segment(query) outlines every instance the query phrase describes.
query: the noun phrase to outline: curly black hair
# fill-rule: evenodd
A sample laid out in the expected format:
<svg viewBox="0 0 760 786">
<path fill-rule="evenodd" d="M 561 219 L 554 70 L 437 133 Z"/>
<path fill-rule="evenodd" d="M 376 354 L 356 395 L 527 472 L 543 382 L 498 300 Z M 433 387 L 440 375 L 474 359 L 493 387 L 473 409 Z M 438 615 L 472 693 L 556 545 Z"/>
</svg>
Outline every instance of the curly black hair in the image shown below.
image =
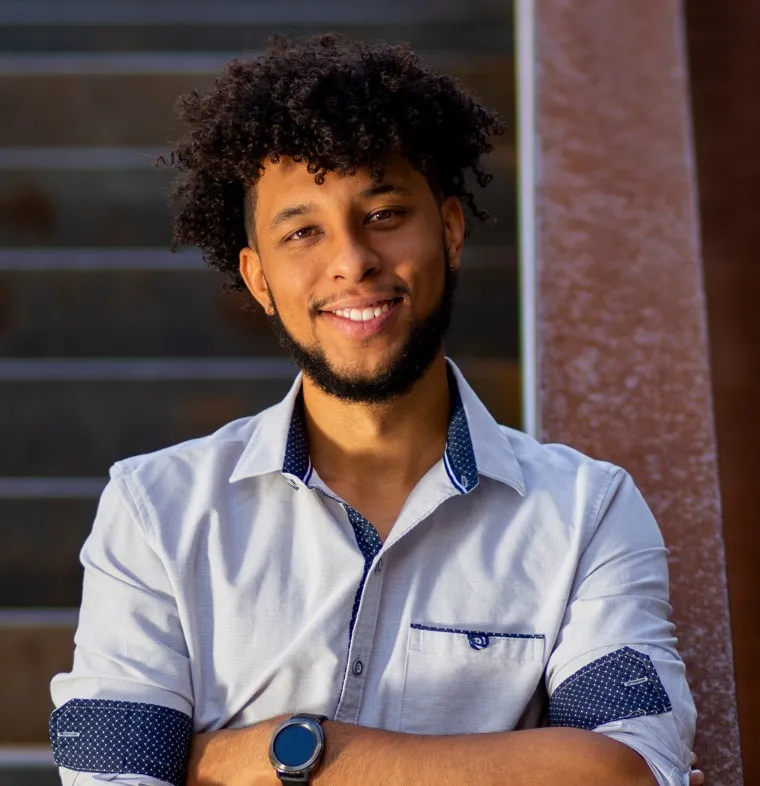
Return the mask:
<svg viewBox="0 0 760 786">
<path fill-rule="evenodd" d="M 188 127 L 188 134 L 177 143 L 168 162 L 181 172 L 173 190 L 174 216 L 173 249 L 192 244 L 201 248 L 205 262 L 225 273 L 229 290 L 245 289 L 238 270 L 240 249 L 256 242 L 253 230 L 253 190 L 267 160 L 276 163 L 282 156 L 305 163 L 319 185 L 330 171 L 353 174 L 361 167 L 368 167 L 373 179 L 381 180 L 390 156 L 400 154 L 424 175 L 438 197 L 456 196 L 482 221 L 490 216 L 479 208 L 467 184 L 466 170 L 470 170 L 482 188 L 493 178 L 481 168 L 480 156 L 493 150 L 488 138 L 505 130 L 499 114 L 482 106 L 456 79 L 423 64 L 409 45 L 346 41 L 331 34 L 298 39 L 276 36 L 264 55 L 251 60 L 231 60 L 210 90 L 203 94 L 194 91 L 178 100 L 179 114 Z"/>
</svg>

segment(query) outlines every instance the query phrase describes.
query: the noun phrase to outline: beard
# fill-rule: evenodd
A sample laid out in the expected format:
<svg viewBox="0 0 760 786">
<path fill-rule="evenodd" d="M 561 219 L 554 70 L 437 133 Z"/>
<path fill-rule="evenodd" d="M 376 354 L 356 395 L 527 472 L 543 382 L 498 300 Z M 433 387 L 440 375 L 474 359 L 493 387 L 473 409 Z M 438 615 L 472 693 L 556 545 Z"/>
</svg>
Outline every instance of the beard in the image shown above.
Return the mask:
<svg viewBox="0 0 760 786">
<path fill-rule="evenodd" d="M 297 341 L 284 325 L 270 290 L 270 300 L 272 311 L 267 317 L 281 346 L 290 354 L 301 371 L 319 388 L 327 394 L 347 402 L 370 404 L 382 404 L 408 393 L 429 367 L 440 351 L 450 324 L 458 273 L 450 267 L 447 250 L 444 245 L 443 252 L 445 269 L 444 288 L 441 296 L 429 315 L 423 319 L 412 323 L 406 340 L 396 355 L 374 374 L 354 373 L 336 370 L 329 362 L 322 347 L 318 345 L 306 346 Z"/>
</svg>

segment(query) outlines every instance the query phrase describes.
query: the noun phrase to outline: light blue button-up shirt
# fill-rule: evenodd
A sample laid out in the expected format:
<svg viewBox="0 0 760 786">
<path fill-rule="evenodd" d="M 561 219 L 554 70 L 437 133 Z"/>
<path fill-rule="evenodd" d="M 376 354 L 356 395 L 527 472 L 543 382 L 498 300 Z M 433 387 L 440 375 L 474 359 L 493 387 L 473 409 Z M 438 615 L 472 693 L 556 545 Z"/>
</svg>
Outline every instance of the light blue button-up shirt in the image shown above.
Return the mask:
<svg viewBox="0 0 760 786">
<path fill-rule="evenodd" d="M 324 485 L 309 460 L 299 377 L 283 402 L 257 415 L 231 422 L 209 436 L 115 463 L 82 554 L 85 576 L 73 669 L 52 679 L 51 740 L 64 782 L 182 783 L 190 733 L 252 724 L 285 712 L 313 712 L 352 724 L 420 734 L 477 733 L 555 725 L 592 729 L 631 746 L 646 759 L 661 784 L 687 784 L 696 715 L 669 615 L 667 552 L 655 520 L 627 472 L 559 445 L 542 445 L 523 433 L 498 425 L 451 362 L 452 413 L 445 453 L 415 486 L 384 543 L 369 522 Z"/>
</svg>

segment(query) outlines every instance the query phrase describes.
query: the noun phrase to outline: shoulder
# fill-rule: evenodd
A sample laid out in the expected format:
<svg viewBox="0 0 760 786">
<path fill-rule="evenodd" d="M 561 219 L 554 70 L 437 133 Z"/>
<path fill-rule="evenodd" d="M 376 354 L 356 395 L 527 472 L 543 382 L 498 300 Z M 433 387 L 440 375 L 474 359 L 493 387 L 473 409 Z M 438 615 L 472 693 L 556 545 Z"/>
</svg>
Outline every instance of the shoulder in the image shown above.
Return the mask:
<svg viewBox="0 0 760 786">
<path fill-rule="evenodd" d="M 155 451 L 122 459 L 114 463 L 110 470 L 111 479 L 123 483 L 137 506 L 150 518 L 168 510 L 179 512 L 189 505 L 207 507 L 217 505 L 230 488 L 229 479 L 247 446 L 254 438 L 265 412 L 231 421 L 210 434 L 178 443 Z"/>
<path fill-rule="evenodd" d="M 501 424 L 500 429 L 509 441 L 521 466 L 534 474 L 551 476 L 562 475 L 575 475 L 582 472 L 607 475 L 622 471 L 620 467 L 607 461 L 592 457 L 568 445 L 557 443 L 543 443 L 525 433 Z"/>
<path fill-rule="evenodd" d="M 600 506 L 613 488 L 623 482 L 631 482 L 628 473 L 616 464 L 592 457 L 568 445 L 556 443 L 542 443 L 525 433 L 502 425 L 501 432 L 507 437 L 522 471 L 528 500 L 534 494 L 548 495 L 563 506 L 583 507 L 587 509 Z"/>
<path fill-rule="evenodd" d="M 523 472 L 525 491 L 522 501 L 536 515 L 555 519 L 579 533 L 584 546 L 603 528 L 605 538 L 610 541 L 645 547 L 662 545 L 662 533 L 647 502 L 630 473 L 624 468 L 610 462 L 593 458 L 567 445 L 551 443 L 543 444 L 526 434 L 503 427 Z"/>
<path fill-rule="evenodd" d="M 162 448 L 152 452 L 137 455 L 119 460 L 112 466 L 112 474 L 147 476 L 164 472 L 169 468 L 184 466 L 193 472 L 209 468 L 214 465 L 232 462 L 231 470 L 250 440 L 261 414 L 238 419 L 225 424 L 213 433 Z"/>
<path fill-rule="evenodd" d="M 103 495 L 116 488 L 127 506 L 133 508 L 141 522 L 146 535 L 153 544 L 174 552 L 178 544 L 191 541 L 211 516 L 240 508 L 241 484 L 230 483 L 231 477 L 247 448 L 256 442 L 262 421 L 269 409 L 260 413 L 229 422 L 210 434 L 176 444 L 148 453 L 137 455 L 117 461 L 110 468 L 111 481 Z"/>
</svg>

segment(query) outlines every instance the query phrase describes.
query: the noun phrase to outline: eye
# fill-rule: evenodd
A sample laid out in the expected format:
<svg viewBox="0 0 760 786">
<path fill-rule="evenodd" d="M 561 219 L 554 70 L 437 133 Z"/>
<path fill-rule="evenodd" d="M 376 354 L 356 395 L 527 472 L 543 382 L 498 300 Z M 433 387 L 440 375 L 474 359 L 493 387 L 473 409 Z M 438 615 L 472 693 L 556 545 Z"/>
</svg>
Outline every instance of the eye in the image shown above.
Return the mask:
<svg viewBox="0 0 760 786">
<path fill-rule="evenodd" d="M 312 226 L 308 226 L 297 230 L 289 235 L 285 238 L 285 242 L 288 242 L 292 240 L 298 241 L 301 240 L 305 240 L 311 237 L 318 231 L 316 227 Z"/>
<path fill-rule="evenodd" d="M 376 223 L 388 220 L 405 214 L 407 211 L 397 208 L 384 208 L 369 215 L 367 219 L 367 223 Z"/>
</svg>

